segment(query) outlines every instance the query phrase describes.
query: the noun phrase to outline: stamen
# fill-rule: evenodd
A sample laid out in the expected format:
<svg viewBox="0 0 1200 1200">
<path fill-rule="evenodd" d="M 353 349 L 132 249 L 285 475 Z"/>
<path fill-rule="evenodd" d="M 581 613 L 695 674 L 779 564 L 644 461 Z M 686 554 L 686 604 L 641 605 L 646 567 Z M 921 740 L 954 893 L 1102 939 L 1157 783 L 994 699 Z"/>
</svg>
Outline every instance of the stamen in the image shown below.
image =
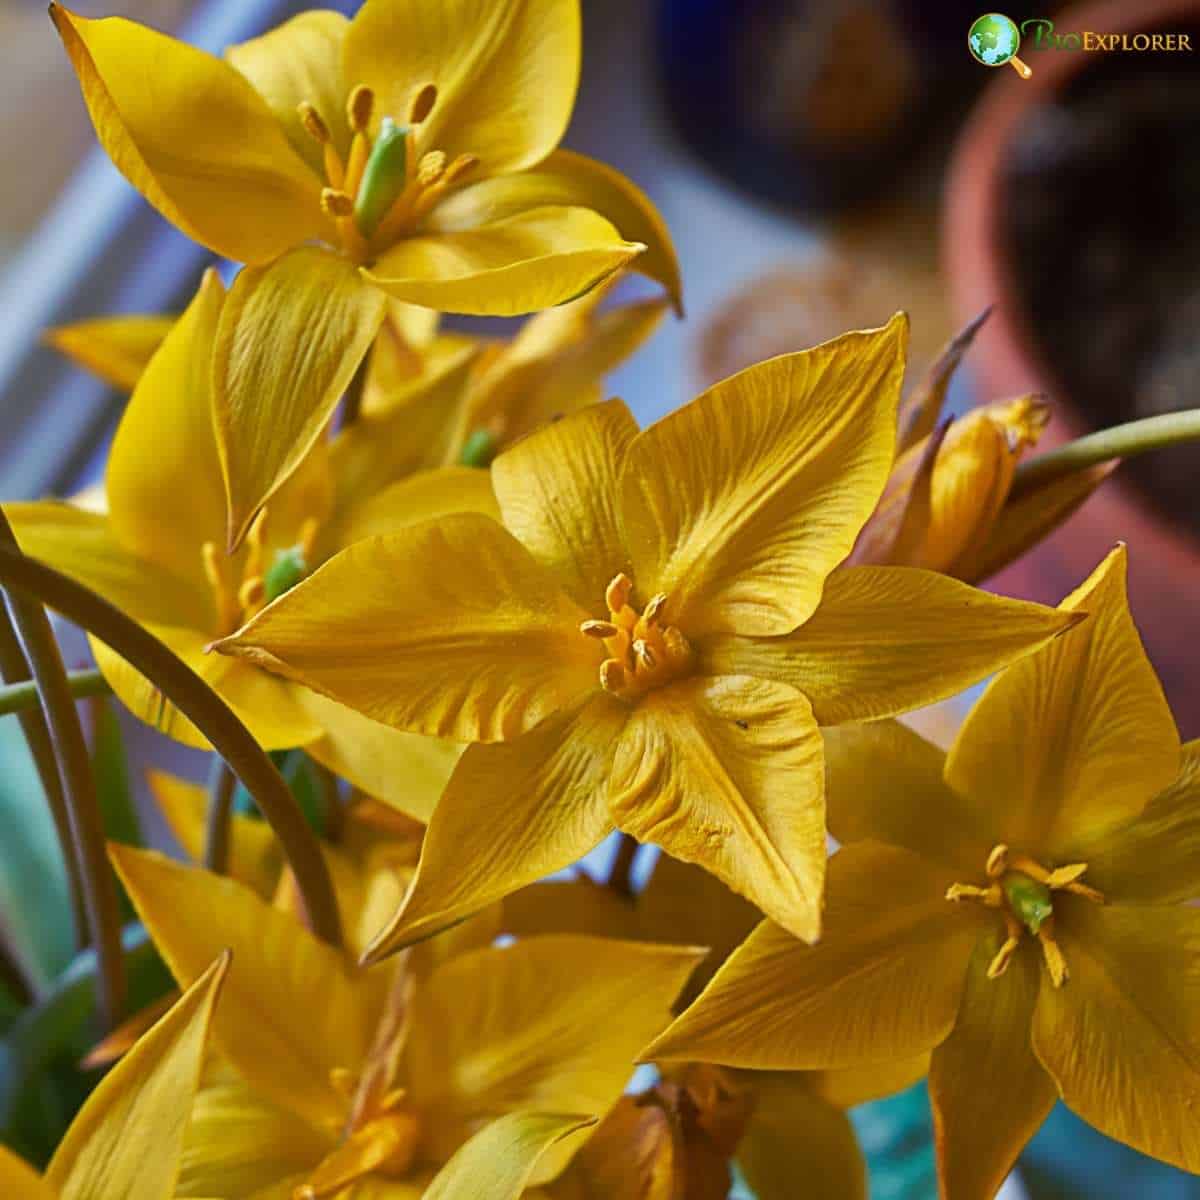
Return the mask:
<svg viewBox="0 0 1200 1200">
<path fill-rule="evenodd" d="M 443 187 L 448 187 L 479 166 L 480 160 L 477 156 L 469 154 L 460 154 L 451 163 L 441 181 Z"/>
<path fill-rule="evenodd" d="M 408 118 L 410 124 L 419 124 L 426 120 L 435 105 L 438 95 L 438 88 L 432 83 L 427 83 L 414 90 L 410 100 Z"/>
<path fill-rule="evenodd" d="M 618 627 L 610 622 L 599 620 L 588 620 L 581 623 L 579 630 L 587 636 L 602 639 L 612 638 L 619 632 Z"/>
<path fill-rule="evenodd" d="M 1021 924 L 1010 914 L 1006 913 L 1005 918 L 1007 937 L 987 969 L 987 977 L 994 980 L 1003 975 L 1007 970 L 1013 956 L 1018 948 L 1022 934 Z"/>
<path fill-rule="evenodd" d="M 237 602 L 228 556 L 221 551 L 215 542 L 209 541 L 203 544 L 201 550 L 204 573 L 216 603 L 218 624 L 222 633 L 233 632 L 241 623 L 241 612 Z"/>
<path fill-rule="evenodd" d="M 435 150 L 427 153 L 420 159 L 416 175 L 416 181 L 420 187 L 427 188 L 437 183 L 445 173 L 447 164 L 447 157 L 443 151 Z"/>
<path fill-rule="evenodd" d="M 626 681 L 626 670 L 622 663 L 615 659 L 607 659 L 600 665 L 600 679 L 602 687 L 606 690 L 615 693 L 619 692 L 624 688 Z"/>
<path fill-rule="evenodd" d="M 1044 959 L 1054 987 L 1059 988 L 1069 979 L 1069 971 L 1060 947 L 1053 935 L 1049 922 L 1036 933 L 1042 949 Z"/>
<path fill-rule="evenodd" d="M 643 619 L 647 625 L 657 624 L 663 609 L 667 601 L 667 593 L 658 593 L 648 603 L 643 614 Z"/>
<path fill-rule="evenodd" d="M 605 599 L 608 608 L 611 613 L 616 613 L 626 606 L 632 592 L 632 582 L 626 574 L 620 573 L 611 581 L 606 590 Z"/>
<path fill-rule="evenodd" d="M 990 853 L 986 865 L 986 872 L 989 878 L 997 879 L 1005 873 L 1009 865 L 1009 850 L 1006 844 L 997 844 Z"/>
<path fill-rule="evenodd" d="M 632 649 L 639 665 L 651 671 L 657 664 L 658 660 L 652 649 L 644 639 L 635 639 L 632 644 Z"/>
<path fill-rule="evenodd" d="M 359 84 L 353 88 L 348 99 L 346 109 L 347 119 L 351 130 L 355 133 L 365 132 L 370 122 L 374 110 L 375 96 L 373 90 L 367 85 Z"/>
<path fill-rule="evenodd" d="M 265 598 L 265 592 L 264 579 L 260 574 L 244 579 L 238 591 L 238 602 L 243 614 L 253 615 L 263 603 Z"/>
<path fill-rule="evenodd" d="M 297 106 L 297 113 L 306 132 L 321 145 L 328 144 L 332 139 L 327 125 L 316 108 L 309 101 L 301 101 Z"/>
<path fill-rule="evenodd" d="M 322 191 L 320 200 L 322 209 L 332 219 L 342 219 L 351 217 L 354 212 L 354 203 L 352 199 L 346 192 L 326 186 Z"/>
<path fill-rule="evenodd" d="M 955 883 L 948 888 L 945 894 L 945 899 L 952 902 L 960 902 L 964 900 L 978 900 L 992 907 L 998 907 L 1000 902 L 993 887 L 986 888 L 968 884 Z"/>
</svg>

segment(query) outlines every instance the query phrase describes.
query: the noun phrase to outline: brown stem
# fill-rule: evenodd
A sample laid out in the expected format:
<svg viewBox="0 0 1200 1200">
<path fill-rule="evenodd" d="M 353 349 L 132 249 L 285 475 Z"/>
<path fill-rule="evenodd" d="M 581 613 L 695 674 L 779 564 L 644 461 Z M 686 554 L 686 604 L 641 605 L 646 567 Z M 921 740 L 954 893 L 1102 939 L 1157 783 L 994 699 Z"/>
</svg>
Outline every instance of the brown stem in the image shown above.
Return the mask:
<svg viewBox="0 0 1200 1200">
<path fill-rule="evenodd" d="M 622 831 L 608 880 L 608 886 L 622 896 L 632 898 L 634 894 L 631 875 L 632 869 L 640 844 L 634 837 Z"/>
<path fill-rule="evenodd" d="M 335 843 L 341 839 L 344 823 L 344 812 L 337 777 L 328 767 L 309 755 L 309 763 L 320 790 L 322 806 L 323 832 L 326 839 Z"/>
<path fill-rule="evenodd" d="M 227 874 L 229 865 L 232 808 L 237 779 L 225 760 L 215 755 L 209 785 L 209 802 L 207 811 L 204 850 L 204 864 L 207 869 L 217 874 Z"/>
<path fill-rule="evenodd" d="M 79 859 L 71 833 L 70 820 L 62 790 L 52 743 L 25 655 L 5 605 L 0 602 L 0 675 L 9 685 L 17 686 L 27 683 L 34 689 L 34 707 L 18 711 L 18 719 L 41 783 L 55 829 L 67 876 L 72 908 L 77 948 L 82 949 L 88 944 L 88 928 L 79 869 Z"/>
<path fill-rule="evenodd" d="M 104 1029 L 112 1029 L 121 1018 L 126 988 L 119 907 L 115 882 L 106 855 L 104 831 L 88 749 L 60 651 L 45 610 L 36 598 L 18 589 L 5 591 L 9 614 L 21 640 L 34 679 L 38 687 L 40 704 L 58 767 L 62 795 L 66 805 L 71 836 L 78 859 L 79 877 L 88 927 L 97 956 L 98 979 L 97 1000 Z M 20 559 L 21 555 L 6 517 L 0 512 L 0 549 Z"/>
<path fill-rule="evenodd" d="M 337 905 L 328 870 L 317 841 L 278 770 L 232 710 L 201 677 L 152 634 L 94 592 L 43 563 L 5 547 L 0 547 L 0 585 L 32 595 L 107 644 L 162 692 L 198 728 L 239 777 L 274 830 L 299 887 L 313 931 L 325 941 L 340 948 L 342 941 Z"/>
</svg>

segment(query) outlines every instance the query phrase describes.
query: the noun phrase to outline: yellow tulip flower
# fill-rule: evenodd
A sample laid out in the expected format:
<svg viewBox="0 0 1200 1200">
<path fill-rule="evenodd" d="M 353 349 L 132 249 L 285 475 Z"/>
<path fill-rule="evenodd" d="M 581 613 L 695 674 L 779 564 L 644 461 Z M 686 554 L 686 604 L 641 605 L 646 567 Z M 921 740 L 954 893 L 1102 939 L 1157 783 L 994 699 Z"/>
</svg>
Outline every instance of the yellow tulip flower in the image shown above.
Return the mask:
<svg viewBox="0 0 1200 1200">
<path fill-rule="evenodd" d="M 214 962 L 197 972 L 192 986 L 132 1048 L 122 1061 L 98 1084 L 76 1116 L 42 1176 L 6 1148 L 0 1145 L 0 1193 L 12 1200 L 174 1200 L 188 1121 L 200 1076 L 210 1023 L 229 964 L 229 954 L 219 950 Z"/>
<path fill-rule="evenodd" d="M 506 316 L 540 310 L 571 299 L 644 252 L 642 267 L 678 298 L 678 270 L 668 233 L 649 199 L 617 171 L 557 147 L 573 110 L 580 65 L 580 0 L 366 0 L 352 21 L 327 10 L 308 11 L 257 39 L 230 48 L 223 61 L 124 18 L 85 19 L 54 3 L 49 10 L 77 74 L 99 139 L 121 172 L 170 222 L 218 254 L 247 264 L 232 288 L 216 337 L 215 402 L 222 461 L 243 453 L 253 457 L 230 515 L 231 549 L 247 534 L 255 514 L 314 442 L 382 324 L 388 296 L 436 310 Z"/>
<path fill-rule="evenodd" d="M 829 731 L 830 830 L 847 845 L 830 862 L 826 940 L 810 949 L 766 921 L 732 957 L 693 1006 L 646 1053 L 653 1058 L 700 1060 L 756 1068 L 833 1069 L 932 1050 L 930 1079 L 943 1193 L 950 1200 L 989 1200 L 1058 1097 L 1098 1130 L 1193 1173 L 1200 1170 L 1200 1134 L 1192 1113 L 1200 1096 L 1200 912 L 1179 902 L 1200 896 L 1196 854 L 1200 839 L 1200 743 L 1184 747 L 1127 610 L 1124 549 L 1119 547 L 1061 607 L 1092 615 L 1052 645 L 997 676 L 965 723 L 947 756 L 895 722 Z"/>
<path fill-rule="evenodd" d="M 356 540 L 461 506 L 497 512 L 487 473 L 457 466 L 400 479 L 384 475 L 372 489 L 339 487 L 339 471 L 325 440 L 319 441 L 258 521 L 247 545 L 234 555 L 226 554 L 224 536 L 228 503 L 213 431 L 209 367 L 216 330 L 227 299 L 215 273 L 209 273 L 189 308 L 172 329 L 141 376 L 116 433 L 106 472 L 107 513 L 87 512 L 68 504 L 42 502 L 4 506 L 22 548 L 85 583 L 148 627 L 216 689 L 266 748 L 303 746 L 336 773 L 424 820 L 458 752 L 452 747 L 388 730 L 352 711 L 250 666 L 204 653 L 207 644 L 239 627 L 246 617 L 332 553 Z M 93 641 L 97 663 L 118 696 L 138 717 L 188 745 L 207 745 L 197 730 L 131 667 L 104 645 Z"/>
<path fill-rule="evenodd" d="M 238 882 L 172 862 L 155 853 L 114 846 L 113 861 L 157 945 L 181 986 L 192 980 L 216 943 L 233 947 L 225 1002 L 213 1021 L 213 1044 L 237 1075 L 219 1074 L 197 1097 L 176 1195 L 411 1200 L 451 1194 L 509 1196 L 489 1179 L 507 1160 L 459 1148 L 505 1115 L 566 1114 L 573 1121 L 553 1124 L 559 1138 L 604 1112 L 620 1097 L 639 1044 L 666 1026 L 672 1002 L 704 951 L 582 937 L 535 937 L 493 947 L 490 922 L 467 922 L 443 949 L 440 939 L 394 964 L 362 970 Z M 443 1193 L 431 1177 L 459 1151 L 470 1159 L 475 1192 Z M 537 1182 L 550 1179 L 564 1168 L 579 1139 L 568 1139 L 539 1162 Z M 505 1142 L 512 1137 L 511 1123 L 490 1136 Z"/>
<path fill-rule="evenodd" d="M 471 742 L 436 808 L 406 905 L 373 948 L 375 956 L 434 931 L 581 857 L 616 827 L 704 866 L 800 936 L 817 936 L 825 858 L 822 748 L 817 724 L 885 716 L 951 694 L 1065 629 L 1076 616 L 985 595 L 933 573 L 881 567 L 836 571 L 877 500 L 891 463 L 907 322 L 899 316 L 883 330 L 855 334 L 747 369 L 641 433 L 620 401 L 591 407 L 529 436 L 497 458 L 492 472 L 503 523 L 480 514 L 457 514 L 349 548 L 215 648 L 278 672 L 398 728 Z"/>
</svg>

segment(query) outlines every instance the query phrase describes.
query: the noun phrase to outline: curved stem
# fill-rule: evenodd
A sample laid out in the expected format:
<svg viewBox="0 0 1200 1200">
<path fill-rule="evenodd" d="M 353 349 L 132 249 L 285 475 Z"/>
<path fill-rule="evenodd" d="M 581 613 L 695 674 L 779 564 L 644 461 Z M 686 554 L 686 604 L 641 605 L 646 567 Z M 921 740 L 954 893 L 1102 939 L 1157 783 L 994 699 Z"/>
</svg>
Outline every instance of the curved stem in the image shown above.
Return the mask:
<svg viewBox="0 0 1200 1200">
<path fill-rule="evenodd" d="M 26 712 L 37 708 L 39 702 L 37 686 L 31 679 L 10 682 L 0 688 L 0 716 Z M 113 690 L 97 668 L 68 671 L 67 677 L 69 689 L 76 700 L 111 695 Z"/>
<path fill-rule="evenodd" d="M 1118 458 L 1127 458 L 1200 438 L 1200 409 L 1191 409 L 1142 419 L 1099 431 L 1075 440 L 1019 465 L 1016 471 L 1010 497 L 1014 498 L 1065 475 Z"/>
<path fill-rule="evenodd" d="M 41 562 L 0 545 L 0 585 L 30 594 L 106 643 L 153 684 L 192 721 L 241 780 L 275 832 L 297 882 L 313 932 L 334 946 L 341 946 L 341 931 L 335 895 L 319 845 L 276 767 L 235 714 L 198 674 L 148 631 L 94 592 Z"/>
<path fill-rule="evenodd" d="M 10 686 L 31 688 L 34 706 L 18 711 L 18 720 L 39 777 L 58 840 L 70 891 L 77 949 L 81 949 L 88 944 L 88 929 L 79 864 L 52 743 L 39 702 L 36 684 L 32 682 L 28 663 L 5 605 L 0 601 L 0 675 Z"/>
<path fill-rule="evenodd" d="M 628 833 L 622 831 L 608 879 L 608 886 L 624 897 L 633 898 L 634 892 L 631 875 L 633 864 L 640 846 L 639 842 Z"/>
<path fill-rule="evenodd" d="M 207 869 L 218 874 L 225 874 L 228 870 L 230 847 L 232 808 L 237 779 L 233 772 L 222 758 L 215 756 L 209 783 L 209 803 L 207 811 L 204 851 L 204 864 Z"/>
<path fill-rule="evenodd" d="M 48 618 L 37 598 L 17 589 L 6 589 L 6 601 L 38 689 L 40 703 L 57 764 L 76 854 L 85 913 L 99 968 L 98 1007 L 105 1030 L 113 1028 L 122 1016 L 126 986 L 121 948 L 121 923 L 114 877 L 107 861 L 104 830 L 90 757 L 60 651 Z M 0 512 L 0 550 L 21 557 L 7 519 Z"/>
</svg>

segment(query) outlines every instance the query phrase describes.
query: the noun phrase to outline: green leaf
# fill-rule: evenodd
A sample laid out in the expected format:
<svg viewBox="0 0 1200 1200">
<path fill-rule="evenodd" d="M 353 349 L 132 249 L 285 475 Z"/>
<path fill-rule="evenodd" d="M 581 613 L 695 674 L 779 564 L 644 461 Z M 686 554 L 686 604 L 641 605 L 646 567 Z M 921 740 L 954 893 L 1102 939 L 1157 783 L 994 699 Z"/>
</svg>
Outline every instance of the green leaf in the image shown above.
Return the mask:
<svg viewBox="0 0 1200 1200">
<path fill-rule="evenodd" d="M 128 772 L 122 729 L 111 703 L 103 699 L 95 699 L 88 704 L 92 727 L 91 758 L 103 826 L 107 840 L 138 846 L 143 844 L 141 831 Z M 135 919 L 134 908 L 122 888 L 120 892 L 121 916 L 123 921 Z"/>
</svg>

